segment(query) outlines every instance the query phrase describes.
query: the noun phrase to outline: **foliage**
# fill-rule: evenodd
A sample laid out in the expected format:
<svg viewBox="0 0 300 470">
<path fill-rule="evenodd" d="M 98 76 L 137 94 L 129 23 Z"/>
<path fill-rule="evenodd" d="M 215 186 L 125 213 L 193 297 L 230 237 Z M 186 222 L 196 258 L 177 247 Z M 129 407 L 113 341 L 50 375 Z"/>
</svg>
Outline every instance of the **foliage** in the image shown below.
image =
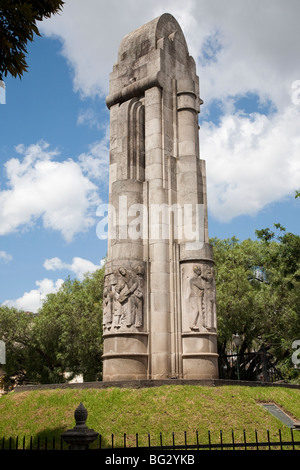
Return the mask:
<svg viewBox="0 0 300 470">
<path fill-rule="evenodd" d="M 258 348 L 263 345 L 275 356 L 278 367 L 282 366 L 282 371 L 287 379 L 299 376 L 299 372 L 294 370 L 291 360 L 293 351 L 291 347 L 294 340 L 300 338 L 300 237 L 291 233 L 285 233 L 285 229 L 279 224 L 274 224 L 275 229 L 280 232 L 278 236 L 268 228 L 256 231 L 257 240 L 245 240 L 241 242 L 234 237 L 227 240 L 212 239 L 216 266 L 217 301 L 219 352 L 224 353 L 231 345 L 232 334 L 238 333 L 242 339 L 240 353 Z"/>
<path fill-rule="evenodd" d="M 262 302 L 261 298 L 264 293 L 265 284 L 262 280 L 263 275 L 261 267 L 261 250 L 258 242 L 254 242 L 250 240 L 245 240 L 241 243 L 234 237 L 227 240 L 211 239 L 214 250 L 214 255 L 216 267 L 218 329 L 218 336 L 220 348 L 220 352 L 225 352 L 233 334 L 238 333 L 243 337 L 243 342 L 242 349 L 250 347 L 253 341 L 260 333 L 260 306 Z"/>
<path fill-rule="evenodd" d="M 62 10 L 64 2 L 60 0 L 1 0 L 0 11 L 0 80 L 9 73 L 14 77 L 21 78 L 24 72 L 26 72 L 28 67 L 26 62 L 27 46 L 28 41 L 34 41 L 34 34 L 40 36 L 39 30 L 37 26 L 37 21 L 41 21 L 45 18 L 50 18 L 52 14 L 57 13 Z"/>
<path fill-rule="evenodd" d="M 265 268 L 268 276 L 270 288 L 270 297 L 267 310 L 268 322 L 265 327 L 265 336 L 267 340 L 272 346 L 276 357 L 280 360 L 285 360 L 291 357 L 292 352 L 291 345 L 293 341 L 300 338 L 300 236 L 290 233 L 286 233 L 277 237 L 277 241 L 268 242 L 265 244 L 266 256 Z"/>
<path fill-rule="evenodd" d="M 18 376 L 21 381 L 24 376 L 24 365 L 30 360 L 31 354 L 31 344 L 32 332 L 31 328 L 32 322 L 32 315 L 13 308 L 9 308 L 4 306 L 5 307 L 0 307 L 0 339 L 5 342 L 6 354 L 6 363 L 4 367 L 6 375 L 4 379 L 5 386 L 9 386 L 10 381 L 9 378 L 13 376 Z"/>
<path fill-rule="evenodd" d="M 102 303 L 103 281 L 103 268 L 81 281 L 67 279 L 58 293 L 49 295 L 37 318 L 35 335 L 39 342 L 45 344 L 47 350 L 53 350 L 60 372 L 69 372 L 73 375 L 82 374 L 86 380 L 95 380 L 99 375 L 101 371 L 102 339 L 101 333 L 102 329 Z"/>
<path fill-rule="evenodd" d="M 7 377 L 15 377 L 18 382 L 26 381 L 44 383 L 59 383 L 71 378 L 78 374 L 82 374 L 85 380 L 98 380 L 101 374 L 102 336 L 102 308 L 103 268 L 85 277 L 83 281 L 67 279 L 57 293 L 48 296 L 38 314 L 31 314 L 4 307 L 0 307 L 0 338 L 6 343 L 6 360 L 5 371 Z"/>
</svg>

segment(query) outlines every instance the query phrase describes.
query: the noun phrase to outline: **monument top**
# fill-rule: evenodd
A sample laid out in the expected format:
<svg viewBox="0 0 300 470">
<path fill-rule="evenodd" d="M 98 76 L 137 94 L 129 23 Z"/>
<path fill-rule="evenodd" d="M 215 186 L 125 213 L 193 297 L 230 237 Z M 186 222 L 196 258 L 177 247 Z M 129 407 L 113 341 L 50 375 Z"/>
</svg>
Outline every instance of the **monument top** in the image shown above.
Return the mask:
<svg viewBox="0 0 300 470">
<path fill-rule="evenodd" d="M 114 66 L 113 71 L 110 77 L 110 90 L 106 100 L 108 108 L 117 103 L 121 103 L 134 96 L 136 96 L 155 85 L 164 88 L 166 77 L 173 79 L 184 78 L 190 77 L 190 83 L 197 81 L 196 76 L 196 67 L 194 59 L 189 54 L 188 48 L 185 37 L 178 22 L 171 14 L 165 13 L 126 35 L 121 42 L 118 54 L 118 61 Z M 193 86 L 192 92 L 196 92 Z"/>
<path fill-rule="evenodd" d="M 157 42 L 162 39 L 176 33 L 176 40 L 180 41 L 186 52 L 188 55 L 188 49 L 184 35 L 180 26 L 176 19 L 170 13 L 165 13 L 126 35 L 121 42 L 119 49 L 118 61 L 120 62 L 127 59 L 135 60 L 144 55 L 157 48 L 158 46 Z"/>
</svg>

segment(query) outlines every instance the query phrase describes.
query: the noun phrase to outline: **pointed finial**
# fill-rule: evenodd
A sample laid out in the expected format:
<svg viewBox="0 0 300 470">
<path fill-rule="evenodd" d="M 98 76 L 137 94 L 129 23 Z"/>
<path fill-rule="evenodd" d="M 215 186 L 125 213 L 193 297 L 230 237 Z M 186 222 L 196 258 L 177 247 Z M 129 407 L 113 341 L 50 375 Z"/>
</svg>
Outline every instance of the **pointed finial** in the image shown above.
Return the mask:
<svg viewBox="0 0 300 470">
<path fill-rule="evenodd" d="M 77 408 L 74 413 L 74 417 L 76 422 L 76 426 L 84 426 L 86 422 L 88 414 L 88 413 L 81 401 L 79 405 Z"/>
</svg>

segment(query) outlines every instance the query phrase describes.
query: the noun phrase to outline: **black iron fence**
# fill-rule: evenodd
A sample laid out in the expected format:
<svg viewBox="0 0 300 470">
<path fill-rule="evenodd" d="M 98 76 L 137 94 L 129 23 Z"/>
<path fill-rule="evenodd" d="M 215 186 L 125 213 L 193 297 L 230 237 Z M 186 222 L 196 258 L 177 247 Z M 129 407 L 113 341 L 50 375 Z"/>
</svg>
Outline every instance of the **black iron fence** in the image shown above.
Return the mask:
<svg viewBox="0 0 300 470">
<path fill-rule="evenodd" d="M 279 370 L 277 369 L 274 356 L 266 350 L 263 346 L 259 351 L 247 353 L 229 354 L 219 355 L 219 378 L 223 379 L 270 382 L 275 382 L 283 380 L 283 378 Z"/>
<path fill-rule="evenodd" d="M 200 439 L 198 431 L 188 437 L 186 432 L 178 436 L 173 432 L 171 436 L 166 440 L 161 432 L 159 436 L 141 436 L 137 434 L 133 436 L 124 435 L 120 437 L 112 434 L 109 437 L 99 434 L 93 443 L 85 448 L 91 450 L 110 450 L 133 449 L 157 451 L 179 451 L 222 450 L 300 450 L 300 432 L 297 430 L 290 429 L 289 433 L 283 433 L 279 428 L 277 436 L 271 435 L 268 430 L 262 434 L 255 430 L 252 434 L 245 431 L 236 433 L 232 430 L 229 438 L 228 433 L 224 434 L 221 430 L 218 435 L 212 435 L 209 430 L 205 439 Z M 32 437 L 28 438 L 1 438 L 0 445 L 0 450 L 67 450 L 73 447 L 61 437 L 57 438 L 54 437 L 41 439 Z"/>
</svg>

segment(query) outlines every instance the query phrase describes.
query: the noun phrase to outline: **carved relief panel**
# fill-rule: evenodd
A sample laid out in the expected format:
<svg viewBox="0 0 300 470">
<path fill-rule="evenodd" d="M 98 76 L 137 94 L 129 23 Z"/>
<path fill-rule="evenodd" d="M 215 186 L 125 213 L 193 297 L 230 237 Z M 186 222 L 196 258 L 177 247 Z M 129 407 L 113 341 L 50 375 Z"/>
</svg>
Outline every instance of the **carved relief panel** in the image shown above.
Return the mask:
<svg viewBox="0 0 300 470">
<path fill-rule="evenodd" d="M 110 273 L 106 274 L 105 279 L 103 297 L 103 324 L 104 334 L 109 332 L 128 331 L 142 331 L 144 323 L 145 278 L 144 265 L 136 263 L 129 268 L 121 266 Z"/>
<path fill-rule="evenodd" d="M 182 332 L 215 332 L 216 328 L 216 300 L 215 279 L 214 268 L 212 263 L 195 262 L 185 263 L 181 265 L 182 306 Z"/>
</svg>

